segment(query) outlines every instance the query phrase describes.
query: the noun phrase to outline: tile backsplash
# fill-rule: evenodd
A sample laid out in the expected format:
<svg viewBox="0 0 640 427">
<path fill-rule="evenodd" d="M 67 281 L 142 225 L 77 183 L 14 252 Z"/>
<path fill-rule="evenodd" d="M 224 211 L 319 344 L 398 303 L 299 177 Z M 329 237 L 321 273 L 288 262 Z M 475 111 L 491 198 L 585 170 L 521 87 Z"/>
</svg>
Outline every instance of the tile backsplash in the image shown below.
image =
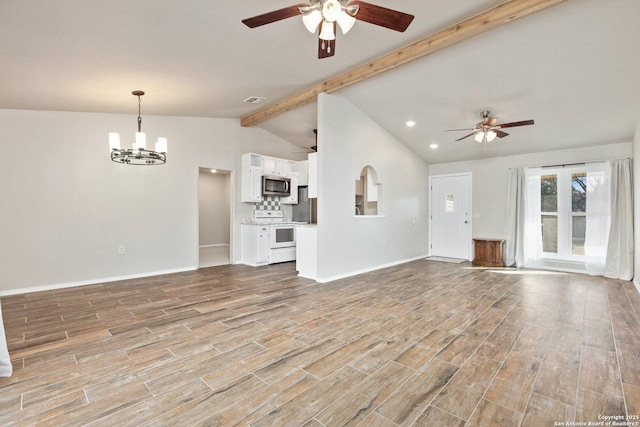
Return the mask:
<svg viewBox="0 0 640 427">
<path fill-rule="evenodd" d="M 280 210 L 280 196 L 264 196 L 263 201 L 259 203 L 255 203 L 254 210 Z"/>
</svg>

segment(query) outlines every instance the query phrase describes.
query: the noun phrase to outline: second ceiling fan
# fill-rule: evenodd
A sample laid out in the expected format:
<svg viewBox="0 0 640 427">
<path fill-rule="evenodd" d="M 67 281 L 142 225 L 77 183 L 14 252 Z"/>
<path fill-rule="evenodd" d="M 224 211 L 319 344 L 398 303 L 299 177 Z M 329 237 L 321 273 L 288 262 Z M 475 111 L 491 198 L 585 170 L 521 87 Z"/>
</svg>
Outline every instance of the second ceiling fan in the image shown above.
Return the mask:
<svg viewBox="0 0 640 427">
<path fill-rule="evenodd" d="M 400 32 L 405 32 L 415 16 L 358 0 L 310 0 L 309 4 L 299 4 L 270 12 L 242 20 L 248 27 L 253 28 L 285 19 L 301 15 L 304 25 L 310 32 L 315 33 L 318 29 L 318 59 L 326 58 L 335 55 L 336 30 L 339 25 L 344 35 L 352 28 L 356 19 Z"/>
<path fill-rule="evenodd" d="M 459 141 L 473 136 L 476 141 L 480 143 L 484 143 L 486 149 L 486 143 L 493 141 L 496 137 L 501 138 L 510 135 L 500 129 L 506 128 L 523 126 L 534 125 L 534 120 L 528 120 L 498 124 L 498 117 L 492 117 L 490 111 L 484 111 L 480 114 L 483 120 L 476 124 L 475 128 L 457 129 L 450 129 L 446 131 L 472 131 L 471 133 L 455 140 Z"/>
</svg>

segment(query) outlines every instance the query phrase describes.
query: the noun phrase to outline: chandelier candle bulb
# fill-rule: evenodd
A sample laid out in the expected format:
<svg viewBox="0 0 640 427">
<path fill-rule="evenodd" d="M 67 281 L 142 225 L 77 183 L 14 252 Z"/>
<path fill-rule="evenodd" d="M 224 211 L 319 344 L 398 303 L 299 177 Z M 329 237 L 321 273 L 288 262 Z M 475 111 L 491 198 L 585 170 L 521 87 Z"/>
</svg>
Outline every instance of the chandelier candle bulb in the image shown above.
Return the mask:
<svg viewBox="0 0 640 427">
<path fill-rule="evenodd" d="M 133 147 L 135 150 L 146 149 L 146 137 L 145 133 L 141 132 L 136 132 L 135 137 L 135 143 Z"/>
<path fill-rule="evenodd" d="M 167 151 L 167 139 L 162 137 L 159 137 L 158 140 L 155 145 L 155 151 L 162 153 L 166 153 Z"/>
<path fill-rule="evenodd" d="M 109 135 L 109 147 L 110 151 L 114 150 L 119 150 L 120 148 L 120 141 L 119 134 L 115 132 L 110 132 Z"/>
</svg>

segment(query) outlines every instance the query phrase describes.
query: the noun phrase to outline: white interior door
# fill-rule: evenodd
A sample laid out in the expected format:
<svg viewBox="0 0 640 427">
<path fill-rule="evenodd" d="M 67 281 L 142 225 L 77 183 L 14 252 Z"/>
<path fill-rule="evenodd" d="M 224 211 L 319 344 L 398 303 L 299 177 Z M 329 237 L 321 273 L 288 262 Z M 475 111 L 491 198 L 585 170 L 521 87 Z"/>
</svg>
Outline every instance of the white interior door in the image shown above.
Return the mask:
<svg viewBox="0 0 640 427">
<path fill-rule="evenodd" d="M 471 252 L 471 175 L 466 173 L 461 175 L 441 176 L 430 177 L 431 185 L 431 200 L 430 204 L 431 214 L 430 219 L 431 255 L 469 260 Z"/>
</svg>

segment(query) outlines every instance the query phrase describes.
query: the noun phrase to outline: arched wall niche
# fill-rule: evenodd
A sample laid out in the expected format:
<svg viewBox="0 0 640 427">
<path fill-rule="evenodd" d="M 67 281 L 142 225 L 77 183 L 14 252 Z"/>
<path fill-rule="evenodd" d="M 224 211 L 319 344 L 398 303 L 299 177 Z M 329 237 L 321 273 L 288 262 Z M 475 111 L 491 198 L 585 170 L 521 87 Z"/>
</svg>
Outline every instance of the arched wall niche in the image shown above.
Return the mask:
<svg viewBox="0 0 640 427">
<path fill-rule="evenodd" d="M 359 178 L 355 180 L 355 216 L 376 216 L 380 215 L 379 211 L 380 199 L 380 184 L 378 179 L 378 175 L 374 167 L 370 165 L 367 165 L 362 168 Z"/>
</svg>

